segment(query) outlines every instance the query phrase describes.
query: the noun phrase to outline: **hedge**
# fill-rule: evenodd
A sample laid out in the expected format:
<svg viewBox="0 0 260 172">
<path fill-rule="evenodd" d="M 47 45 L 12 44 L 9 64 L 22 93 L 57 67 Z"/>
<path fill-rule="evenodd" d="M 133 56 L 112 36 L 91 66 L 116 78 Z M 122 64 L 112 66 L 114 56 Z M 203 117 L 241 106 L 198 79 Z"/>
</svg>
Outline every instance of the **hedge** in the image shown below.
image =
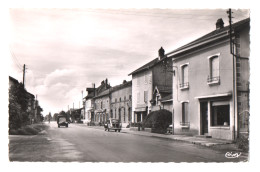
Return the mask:
<svg viewBox="0 0 260 172">
<path fill-rule="evenodd" d="M 172 113 L 170 111 L 163 109 L 162 110 L 154 111 L 147 115 L 145 119 L 144 120 L 143 127 L 148 128 L 152 128 L 152 132 L 155 133 L 166 133 L 168 128 L 171 123 L 172 125 Z"/>
</svg>

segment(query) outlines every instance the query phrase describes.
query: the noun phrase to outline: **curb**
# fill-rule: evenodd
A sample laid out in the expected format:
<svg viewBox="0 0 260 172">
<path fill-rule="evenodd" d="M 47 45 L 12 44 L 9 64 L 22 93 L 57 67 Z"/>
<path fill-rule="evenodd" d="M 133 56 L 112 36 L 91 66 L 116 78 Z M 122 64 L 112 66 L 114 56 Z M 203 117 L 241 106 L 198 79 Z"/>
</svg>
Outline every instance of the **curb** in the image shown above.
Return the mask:
<svg viewBox="0 0 260 172">
<path fill-rule="evenodd" d="M 231 141 L 220 143 L 213 143 L 209 140 L 210 141 L 203 140 L 199 141 L 201 140 L 193 140 L 195 141 L 189 140 L 188 136 L 186 139 L 184 139 L 174 138 L 161 136 L 157 135 L 154 135 L 149 133 L 145 134 L 141 133 L 135 133 L 140 131 L 131 131 L 130 130 L 131 129 L 126 129 L 129 130 L 129 131 L 124 131 L 125 129 L 122 129 L 121 133 L 135 135 L 150 137 L 152 137 L 164 139 L 177 141 L 189 143 L 196 145 L 202 145 L 200 146 L 210 147 L 218 145 L 225 145 L 232 144 L 232 142 Z M 85 126 L 93 129 L 103 130 L 102 129 L 102 127 L 97 127 Z"/>
</svg>

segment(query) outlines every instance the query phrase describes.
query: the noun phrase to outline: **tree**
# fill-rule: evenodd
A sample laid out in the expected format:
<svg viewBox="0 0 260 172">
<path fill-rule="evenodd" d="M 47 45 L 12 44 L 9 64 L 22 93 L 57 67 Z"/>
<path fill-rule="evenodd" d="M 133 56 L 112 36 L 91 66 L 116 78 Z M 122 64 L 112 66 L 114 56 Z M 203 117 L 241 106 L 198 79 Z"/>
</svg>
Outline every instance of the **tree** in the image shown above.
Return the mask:
<svg viewBox="0 0 260 172">
<path fill-rule="evenodd" d="M 53 120 L 56 121 L 57 121 L 57 118 L 59 114 L 57 113 L 56 112 L 53 116 Z"/>
<path fill-rule="evenodd" d="M 19 84 L 13 84 L 9 89 L 9 128 L 12 129 L 17 129 L 25 125 L 29 122 L 29 115 L 27 111 L 28 107 L 28 103 L 29 99 L 27 92 L 24 88 L 23 84 L 21 83 L 17 83 Z"/>
</svg>

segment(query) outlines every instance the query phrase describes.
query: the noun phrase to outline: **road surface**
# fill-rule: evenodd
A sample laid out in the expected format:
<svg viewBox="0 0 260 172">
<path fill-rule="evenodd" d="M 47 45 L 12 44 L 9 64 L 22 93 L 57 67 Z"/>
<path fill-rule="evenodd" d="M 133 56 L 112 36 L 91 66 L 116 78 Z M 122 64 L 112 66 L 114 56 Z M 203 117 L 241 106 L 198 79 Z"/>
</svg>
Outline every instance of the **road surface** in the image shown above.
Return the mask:
<svg viewBox="0 0 260 172">
<path fill-rule="evenodd" d="M 52 162 L 231 162 L 229 161 L 236 162 L 242 161 L 245 159 L 237 158 L 229 159 L 225 157 L 225 152 L 211 149 L 193 144 L 182 142 L 159 138 L 135 135 L 124 133 L 124 129 L 120 133 L 112 131 L 108 132 L 103 130 L 92 128 L 82 124 L 70 124 L 68 128 L 62 127 L 59 129 L 54 121 L 49 124 L 44 124 L 50 126 L 47 130 L 40 134 L 33 136 L 10 136 L 9 151 L 9 157 L 10 161 Z"/>
</svg>

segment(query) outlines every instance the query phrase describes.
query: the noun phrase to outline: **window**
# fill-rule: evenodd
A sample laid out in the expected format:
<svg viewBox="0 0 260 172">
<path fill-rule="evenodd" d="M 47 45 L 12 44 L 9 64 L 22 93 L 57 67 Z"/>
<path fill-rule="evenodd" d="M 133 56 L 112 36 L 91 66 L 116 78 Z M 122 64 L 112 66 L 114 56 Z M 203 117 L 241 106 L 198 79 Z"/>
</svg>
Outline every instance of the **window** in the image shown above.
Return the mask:
<svg viewBox="0 0 260 172">
<path fill-rule="evenodd" d="M 117 98 L 115 98 L 115 102 L 117 102 Z"/>
<path fill-rule="evenodd" d="M 124 114 L 123 119 L 125 123 L 126 121 L 126 116 L 125 111 L 124 109 Z"/>
<path fill-rule="evenodd" d="M 185 89 L 189 88 L 188 73 L 188 64 L 185 64 L 181 66 L 181 82 L 180 87 L 181 89 Z"/>
<path fill-rule="evenodd" d="M 146 75 L 145 75 L 144 79 L 144 83 L 147 84 L 148 84 L 148 77 L 150 76 Z"/>
<path fill-rule="evenodd" d="M 208 84 L 217 83 L 219 83 L 220 79 L 219 72 L 219 55 L 220 54 L 209 57 L 209 75 L 207 80 Z"/>
<path fill-rule="evenodd" d="M 140 77 L 137 77 L 137 86 L 140 86 Z"/>
<path fill-rule="evenodd" d="M 230 107 L 229 102 L 225 101 L 227 102 L 223 101 L 225 102 L 211 102 L 211 125 L 214 126 L 229 126 L 230 124 Z"/>
<path fill-rule="evenodd" d="M 119 99 L 119 102 L 121 102 L 121 96 Z"/>
<path fill-rule="evenodd" d="M 133 99 L 132 98 L 132 95 L 129 95 L 129 100 Z"/>
<path fill-rule="evenodd" d="M 140 103 L 140 93 L 138 91 L 137 96 L 137 103 Z"/>
<path fill-rule="evenodd" d="M 144 102 L 147 103 L 148 101 L 148 91 L 144 91 Z"/>
<path fill-rule="evenodd" d="M 187 122 L 188 124 L 188 102 L 183 102 L 182 105 L 182 122 L 184 126 Z"/>
</svg>

